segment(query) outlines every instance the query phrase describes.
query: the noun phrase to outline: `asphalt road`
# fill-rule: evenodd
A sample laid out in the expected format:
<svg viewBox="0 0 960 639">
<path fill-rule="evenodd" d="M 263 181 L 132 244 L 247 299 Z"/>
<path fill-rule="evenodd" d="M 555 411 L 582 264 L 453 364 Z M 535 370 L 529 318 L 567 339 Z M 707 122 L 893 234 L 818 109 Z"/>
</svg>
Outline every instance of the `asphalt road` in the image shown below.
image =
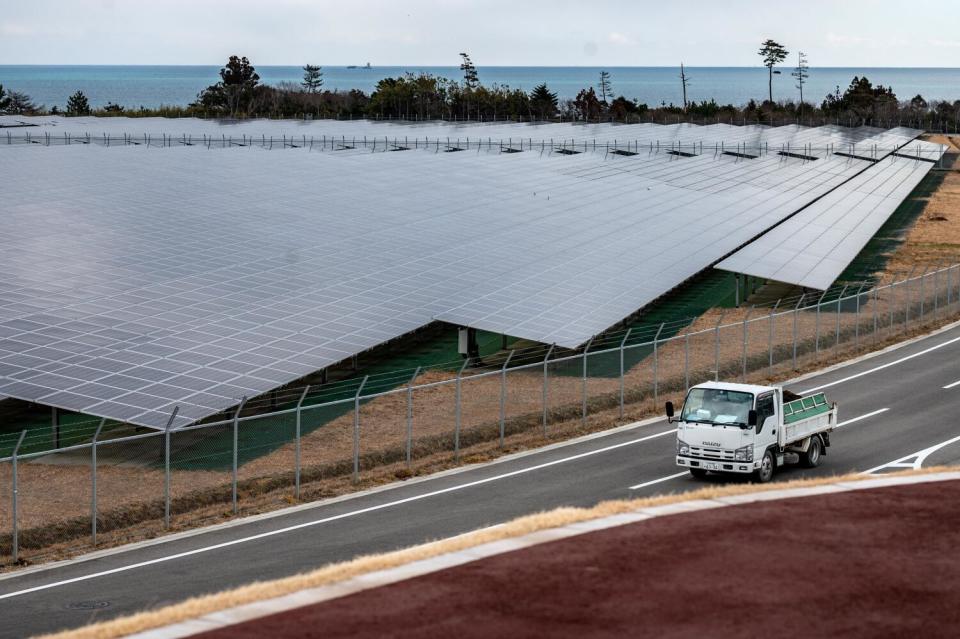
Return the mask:
<svg viewBox="0 0 960 639">
<path fill-rule="evenodd" d="M 703 486 L 674 466 L 674 428 L 660 420 L 581 441 L 355 496 L 252 521 L 0 579 L 0 637 L 17 637 L 74 627 L 254 581 L 287 576 L 366 553 L 392 550 L 500 523 L 525 514 L 561 506 L 590 506 L 605 500 L 690 490 Z M 894 350 L 788 385 L 796 393 L 820 389 L 839 404 L 839 427 L 821 467 L 810 471 L 787 467 L 778 474 L 778 480 L 855 471 L 886 472 L 903 468 L 960 463 L 960 330 L 958 326 Z"/>
</svg>

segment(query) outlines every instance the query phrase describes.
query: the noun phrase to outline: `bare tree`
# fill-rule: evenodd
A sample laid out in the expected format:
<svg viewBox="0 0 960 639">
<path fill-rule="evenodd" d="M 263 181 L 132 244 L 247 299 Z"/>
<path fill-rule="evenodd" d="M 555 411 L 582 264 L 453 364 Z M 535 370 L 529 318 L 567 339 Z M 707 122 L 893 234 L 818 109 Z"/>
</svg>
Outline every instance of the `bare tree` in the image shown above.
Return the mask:
<svg viewBox="0 0 960 639">
<path fill-rule="evenodd" d="M 782 45 L 771 39 L 767 39 L 762 45 L 758 53 L 763 59 L 763 65 L 768 68 L 769 75 L 768 79 L 769 97 L 769 101 L 773 103 L 772 90 L 772 75 L 780 71 L 774 71 L 774 67 L 788 57 L 788 52 Z"/>
<path fill-rule="evenodd" d="M 797 81 L 796 88 L 799 89 L 800 111 L 802 112 L 804 102 L 803 97 L 803 87 L 809 75 L 806 54 L 802 52 L 798 52 L 798 62 L 797 66 L 791 74 Z"/>
</svg>

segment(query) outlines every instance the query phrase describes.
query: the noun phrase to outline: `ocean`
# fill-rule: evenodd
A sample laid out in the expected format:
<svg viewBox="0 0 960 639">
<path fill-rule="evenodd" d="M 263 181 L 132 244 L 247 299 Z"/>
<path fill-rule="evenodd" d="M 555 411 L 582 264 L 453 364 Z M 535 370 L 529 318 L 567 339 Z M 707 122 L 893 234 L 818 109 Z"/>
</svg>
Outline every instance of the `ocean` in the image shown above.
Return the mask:
<svg viewBox="0 0 960 639">
<path fill-rule="evenodd" d="M 98 107 L 113 102 L 129 108 L 185 105 L 193 101 L 200 90 L 218 80 L 219 66 L 80 66 L 0 65 L 0 82 L 6 89 L 25 92 L 38 104 L 48 107 L 65 105 L 69 95 L 80 89 L 86 94 L 92 106 Z M 601 69 L 610 71 L 614 93 L 654 105 L 683 103 L 678 67 L 521 67 L 478 67 L 479 78 L 485 85 L 498 84 L 529 91 L 543 81 L 563 99 L 574 97 L 580 89 L 597 85 Z M 838 86 L 843 90 L 855 75 L 866 75 L 873 83 L 891 86 L 902 101 L 919 94 L 928 100 L 960 100 L 960 68 L 810 68 L 803 95 L 807 101 L 818 103 Z M 767 70 L 759 67 L 688 67 L 688 99 L 697 101 L 714 99 L 721 104 L 743 105 L 751 99 L 764 100 L 767 90 Z M 328 66 L 323 68 L 325 88 L 342 90 L 359 89 L 369 93 L 380 79 L 411 73 L 428 73 L 453 79 L 463 77 L 458 67 L 376 66 L 370 69 Z M 263 83 L 299 82 L 303 72 L 298 66 L 263 66 L 257 68 Z M 796 99 L 798 94 L 790 67 L 782 67 L 780 75 L 774 76 L 774 99 Z"/>
</svg>

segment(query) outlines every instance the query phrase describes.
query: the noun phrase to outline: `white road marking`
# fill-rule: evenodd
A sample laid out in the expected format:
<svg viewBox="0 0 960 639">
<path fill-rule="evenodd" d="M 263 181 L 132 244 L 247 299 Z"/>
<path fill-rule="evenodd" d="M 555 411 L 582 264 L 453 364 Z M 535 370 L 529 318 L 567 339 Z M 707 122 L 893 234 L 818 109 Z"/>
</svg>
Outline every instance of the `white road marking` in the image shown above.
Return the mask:
<svg viewBox="0 0 960 639">
<path fill-rule="evenodd" d="M 876 415 L 881 414 L 889 410 L 889 408 L 883 408 L 872 412 L 853 418 L 844 422 L 838 423 L 835 428 L 843 427 L 848 425 Z"/>
<path fill-rule="evenodd" d="M 7 599 L 31 593 L 149 566 L 261 539 L 385 509 L 476 486 L 523 474 L 647 441 L 664 436 L 676 434 L 676 428 L 621 443 L 520 469 L 506 473 L 429 492 L 312 521 L 286 527 L 191 550 L 77 577 L 8 593 L 0 595 L 0 600 Z"/>
<path fill-rule="evenodd" d="M 960 381 L 957 381 L 950 384 L 943 386 L 943 389 L 950 389 L 960 385 Z"/>
<path fill-rule="evenodd" d="M 663 482 L 678 478 L 686 475 L 689 473 L 686 471 L 675 474 L 632 486 L 628 489 L 632 490 L 636 490 L 640 489 Z"/>
<path fill-rule="evenodd" d="M 916 470 L 922 469 L 923 464 L 930 455 L 945 447 L 955 443 L 960 442 L 960 436 L 958 436 L 934 445 L 922 450 L 900 458 L 890 462 L 865 471 L 864 474 L 872 474 L 880 470 L 891 468 L 910 468 Z"/>
<path fill-rule="evenodd" d="M 918 352 L 868 370 L 831 382 L 814 387 L 808 389 L 799 393 L 804 395 L 846 382 L 893 366 L 944 347 L 954 343 L 960 340 L 960 336 Z"/>
<path fill-rule="evenodd" d="M 660 483 L 668 481 L 687 475 L 687 472 L 682 472 L 663 477 L 633 486 L 628 489 L 632 490 L 636 490 Z M 849 425 L 885 412 L 890 408 L 882 408 L 837 424 L 836 428 L 840 428 Z"/>
</svg>

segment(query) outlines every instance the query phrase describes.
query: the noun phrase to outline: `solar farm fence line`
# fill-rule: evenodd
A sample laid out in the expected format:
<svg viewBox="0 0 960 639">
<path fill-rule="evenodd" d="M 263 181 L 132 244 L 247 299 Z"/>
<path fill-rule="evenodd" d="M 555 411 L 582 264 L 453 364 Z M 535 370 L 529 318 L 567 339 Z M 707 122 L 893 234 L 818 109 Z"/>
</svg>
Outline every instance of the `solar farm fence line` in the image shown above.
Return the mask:
<svg viewBox="0 0 960 639">
<path fill-rule="evenodd" d="M 688 387 L 713 379 L 762 383 L 834 361 L 960 315 L 960 263 L 881 285 L 858 283 L 757 307 L 715 311 L 681 327 L 662 325 L 598 338 L 575 354 L 548 348 L 536 358 L 519 350 L 474 369 L 466 361 L 455 370 L 413 371 L 388 389 L 365 378 L 332 401 L 308 403 L 309 388 L 301 389 L 294 405 L 277 411 L 243 415 L 243 405 L 225 420 L 133 435 L 105 431 L 105 420 L 99 420 L 89 440 L 52 450 L 25 452 L 23 430 L 10 456 L 0 458 L 0 552 L 8 562 L 41 557 L 59 544 L 87 539 L 95 547 L 107 535 L 133 529 L 153 532 L 214 521 L 220 516 L 267 508 L 281 497 L 290 503 L 322 496 L 321 479 L 349 485 L 373 470 L 411 471 L 420 462 L 462 460 L 472 447 L 503 448 L 510 436 L 551 437 L 590 424 L 600 428 L 660 407 L 665 399 L 680 400 Z"/>
<path fill-rule="evenodd" d="M 526 151 L 545 153 L 576 154 L 588 152 L 630 156 L 645 153 L 650 154 L 667 153 L 683 157 L 707 156 L 752 159 L 772 155 L 805 159 L 817 159 L 835 155 L 876 161 L 899 149 L 917 160 L 940 162 L 946 145 L 906 145 L 856 144 L 800 145 L 738 142 L 734 143 L 672 140 L 607 140 L 468 137 L 461 138 L 322 135 L 298 136 L 175 134 L 60 134 L 7 131 L 0 144 L 49 146 L 94 145 L 106 147 L 140 146 L 147 148 L 193 147 L 210 149 L 217 148 L 304 149 L 310 151 L 337 151 L 366 150 L 372 152 L 389 152 L 419 150 L 439 152 L 478 151 L 509 153 Z"/>
</svg>

